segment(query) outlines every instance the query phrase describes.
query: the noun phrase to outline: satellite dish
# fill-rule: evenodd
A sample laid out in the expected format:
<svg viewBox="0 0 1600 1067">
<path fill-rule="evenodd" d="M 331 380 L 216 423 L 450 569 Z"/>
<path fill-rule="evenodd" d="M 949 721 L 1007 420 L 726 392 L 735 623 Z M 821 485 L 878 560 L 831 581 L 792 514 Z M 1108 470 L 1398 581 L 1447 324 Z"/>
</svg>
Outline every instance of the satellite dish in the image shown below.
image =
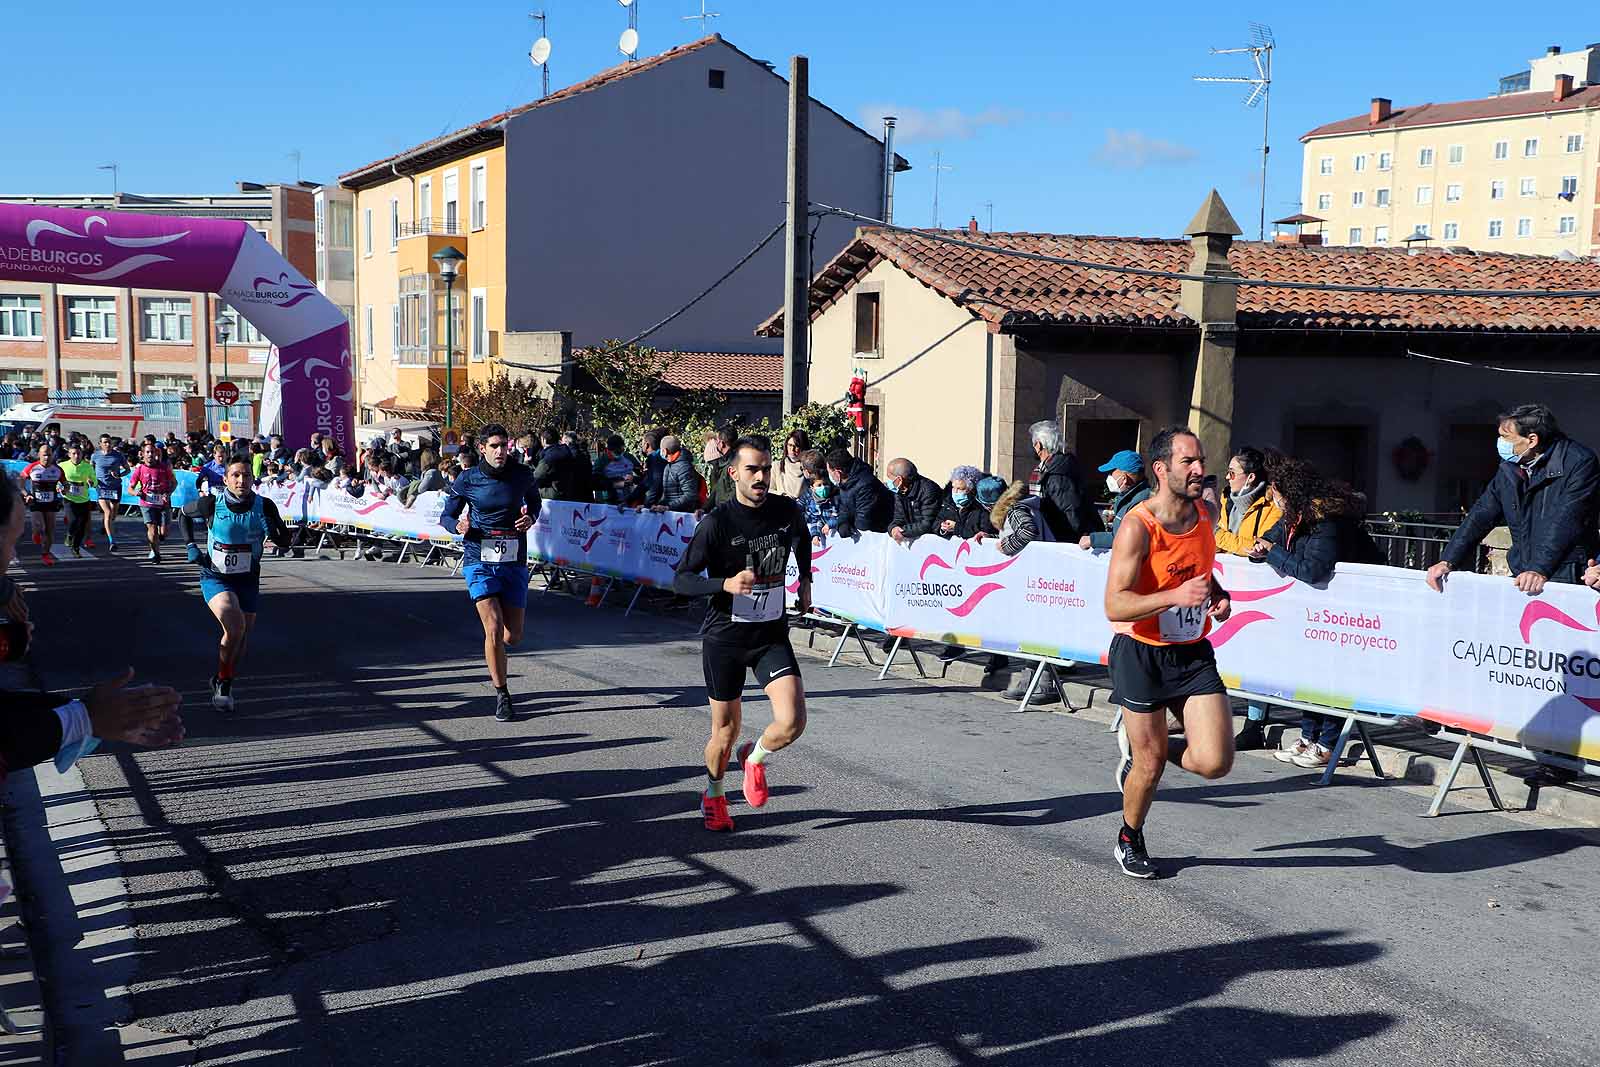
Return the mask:
<svg viewBox="0 0 1600 1067">
<path fill-rule="evenodd" d="M 618 47 L 620 52 L 625 55 L 632 56 L 637 52 L 639 41 L 639 35 L 636 29 L 630 27 L 623 31 L 619 39 Z"/>
<path fill-rule="evenodd" d="M 552 48 L 550 40 L 546 37 L 540 37 L 533 45 L 528 56 L 533 66 L 538 67 L 544 65 L 549 59 Z"/>
</svg>

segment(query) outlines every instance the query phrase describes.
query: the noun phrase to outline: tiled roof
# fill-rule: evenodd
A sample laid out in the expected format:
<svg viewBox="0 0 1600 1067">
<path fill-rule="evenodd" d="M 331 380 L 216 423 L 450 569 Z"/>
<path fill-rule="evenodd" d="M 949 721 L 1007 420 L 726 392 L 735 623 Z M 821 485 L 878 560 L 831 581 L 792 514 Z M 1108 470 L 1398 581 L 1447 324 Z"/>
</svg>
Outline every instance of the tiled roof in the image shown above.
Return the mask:
<svg viewBox="0 0 1600 1067">
<path fill-rule="evenodd" d="M 615 66 L 540 99 L 505 111 L 484 120 L 342 174 L 338 179 L 341 185 L 400 159 L 447 147 L 457 140 L 465 142 L 461 151 L 476 150 L 485 138 L 498 139 L 506 121 L 521 114 L 557 103 L 662 65 L 672 60 L 714 44 L 721 44 L 782 79 L 770 66 L 749 56 L 714 32 L 697 40 L 645 58 Z M 896 171 L 911 170 L 911 164 L 896 154 Z M 841 116 L 842 120 L 869 138 L 874 136 Z"/>
<path fill-rule="evenodd" d="M 1179 309 L 1180 280 L 1148 277 L 1022 259 L 929 239 L 927 231 L 888 231 L 868 227 L 812 280 L 812 318 L 843 296 L 857 278 L 884 259 L 999 329 L 1034 323 L 1192 328 L 1196 324 Z M 1425 249 L 1330 247 L 1235 241 L 1229 260 L 1240 276 L 1266 280 L 1427 288 L 1600 290 L 1600 262 L 1534 256 Z M 1238 321 L 1244 328 L 1600 332 L 1600 301 L 1576 298 L 1443 296 L 1356 293 L 1245 286 L 1239 293 Z M 1006 233 L 970 235 L 967 231 L 940 231 L 944 236 L 1066 258 L 1174 272 L 1187 272 L 1193 253 L 1188 240 Z M 756 330 L 763 336 L 782 335 L 781 311 Z"/>
<path fill-rule="evenodd" d="M 1498 118 L 1555 113 L 1600 107 L 1600 85 L 1591 85 L 1574 91 L 1562 101 L 1555 101 L 1551 92 L 1546 90 L 1525 92 L 1471 100 L 1440 103 L 1429 103 L 1393 109 L 1389 118 L 1375 124 L 1370 122 L 1369 112 L 1315 128 L 1302 136 L 1301 141 L 1319 137 L 1368 131 L 1447 124 Z"/>
<path fill-rule="evenodd" d="M 781 392 L 783 385 L 782 357 L 778 355 L 707 352 L 670 352 L 672 361 L 663 376 L 668 384 L 682 389 L 709 388 L 732 392 Z"/>
</svg>

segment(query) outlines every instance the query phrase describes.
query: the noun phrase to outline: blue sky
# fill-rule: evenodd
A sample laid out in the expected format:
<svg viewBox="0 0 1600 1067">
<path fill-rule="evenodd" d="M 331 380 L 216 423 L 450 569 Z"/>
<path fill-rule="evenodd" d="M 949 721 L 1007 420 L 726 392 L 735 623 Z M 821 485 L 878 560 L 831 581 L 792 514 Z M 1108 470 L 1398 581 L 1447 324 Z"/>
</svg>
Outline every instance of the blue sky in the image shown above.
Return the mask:
<svg viewBox="0 0 1600 1067">
<path fill-rule="evenodd" d="M 931 224 L 934 151 L 952 168 L 941 176 L 942 222 L 954 227 L 975 213 L 986 226 L 991 201 L 995 229 L 1162 236 L 1178 234 L 1212 184 L 1218 187 L 1248 234 L 1255 235 L 1261 113 L 1243 108 L 1243 87 L 1193 84 L 1192 74 L 1243 74 L 1249 57 L 1212 57 L 1207 47 L 1244 44 L 1250 19 L 1270 22 L 1277 36 L 1267 219 L 1297 210 L 1302 133 L 1319 123 L 1363 112 L 1374 94 L 1402 104 L 1482 96 L 1550 44 L 1578 48 L 1600 32 L 1558 4 L 1526 9 L 1466 0 L 1416 33 L 1395 3 L 1292 4 L 1190 3 L 1092 4 L 1031 0 L 715 0 L 713 28 L 739 47 L 784 69 L 792 52 L 810 55 L 813 95 L 860 123 L 888 108 L 902 116 L 900 150 L 916 167 L 897 186 L 897 222 Z M 236 179 L 292 180 L 298 149 L 304 177 L 321 180 L 538 96 L 538 76 L 526 59 L 537 2 L 379 3 L 280 1 L 270 6 L 167 0 L 153 8 L 123 3 L 18 4 L 7 14 L 6 149 L 0 156 L 0 193 L 109 191 L 110 175 L 94 167 L 115 159 L 124 191 L 226 191 Z M 545 0 L 553 42 L 552 89 L 572 83 L 620 60 L 615 45 L 628 13 L 613 0 Z M 638 0 L 642 55 L 698 37 L 697 0 Z"/>
</svg>

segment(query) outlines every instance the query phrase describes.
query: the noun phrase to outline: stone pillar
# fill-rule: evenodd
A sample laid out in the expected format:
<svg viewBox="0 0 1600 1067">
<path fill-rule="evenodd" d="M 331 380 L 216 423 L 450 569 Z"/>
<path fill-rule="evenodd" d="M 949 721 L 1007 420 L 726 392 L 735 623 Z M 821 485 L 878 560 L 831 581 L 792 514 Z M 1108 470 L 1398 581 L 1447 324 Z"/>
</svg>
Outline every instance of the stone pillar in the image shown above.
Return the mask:
<svg viewBox="0 0 1600 1067">
<path fill-rule="evenodd" d="M 121 386 L 132 394 L 138 394 L 139 390 L 134 361 L 134 344 L 137 333 L 142 327 L 138 306 L 131 289 L 124 288 L 117 291 L 118 345 L 121 365 L 119 378 Z"/>
<path fill-rule="evenodd" d="M 46 284 L 41 302 L 42 313 L 42 329 L 45 346 L 45 363 L 43 380 L 46 390 L 60 390 L 65 388 L 61 370 L 61 340 L 65 333 L 65 326 L 63 321 L 61 297 L 56 284 Z"/>
<path fill-rule="evenodd" d="M 1199 336 L 1187 423 L 1200 439 L 1207 455 L 1208 471 L 1220 473 L 1226 463 L 1233 436 L 1234 370 L 1237 345 L 1237 286 L 1208 279 L 1239 276 L 1227 259 L 1232 240 L 1242 232 L 1214 188 L 1187 227 L 1194 253 L 1186 273 L 1204 275 L 1208 280 L 1182 281 L 1180 309 L 1199 326 Z"/>
<path fill-rule="evenodd" d="M 1054 417 L 1052 398 L 1046 395 L 1047 376 L 1045 361 L 1024 349 L 1019 350 L 1013 335 L 996 333 L 993 337 L 994 388 L 993 439 L 992 447 L 994 474 L 1007 480 L 1025 477 L 1036 464 L 1027 429 L 1034 422 Z"/>
</svg>

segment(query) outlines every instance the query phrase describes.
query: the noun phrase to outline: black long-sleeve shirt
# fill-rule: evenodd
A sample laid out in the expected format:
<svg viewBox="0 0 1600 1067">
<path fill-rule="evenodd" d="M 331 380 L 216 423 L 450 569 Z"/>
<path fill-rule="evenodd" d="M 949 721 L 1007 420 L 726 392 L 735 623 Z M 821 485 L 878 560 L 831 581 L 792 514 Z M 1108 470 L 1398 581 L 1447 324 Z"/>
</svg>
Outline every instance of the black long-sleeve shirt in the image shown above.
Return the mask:
<svg viewBox="0 0 1600 1067">
<path fill-rule="evenodd" d="M 720 505 L 702 518 L 688 547 L 680 559 L 674 578 L 674 591 L 685 596 L 710 596 L 700 633 L 710 640 L 753 648 L 783 640 L 788 632 L 783 609 L 785 575 L 789 553 L 793 553 L 802 576 L 809 581 L 811 556 L 810 535 L 799 505 L 791 498 L 769 493 L 759 507 L 749 507 L 737 499 Z M 723 581 L 748 569 L 756 573 L 756 591 L 740 598 L 741 612 L 775 614 L 771 621 L 743 622 L 734 620 L 735 597 L 723 588 Z"/>
</svg>

